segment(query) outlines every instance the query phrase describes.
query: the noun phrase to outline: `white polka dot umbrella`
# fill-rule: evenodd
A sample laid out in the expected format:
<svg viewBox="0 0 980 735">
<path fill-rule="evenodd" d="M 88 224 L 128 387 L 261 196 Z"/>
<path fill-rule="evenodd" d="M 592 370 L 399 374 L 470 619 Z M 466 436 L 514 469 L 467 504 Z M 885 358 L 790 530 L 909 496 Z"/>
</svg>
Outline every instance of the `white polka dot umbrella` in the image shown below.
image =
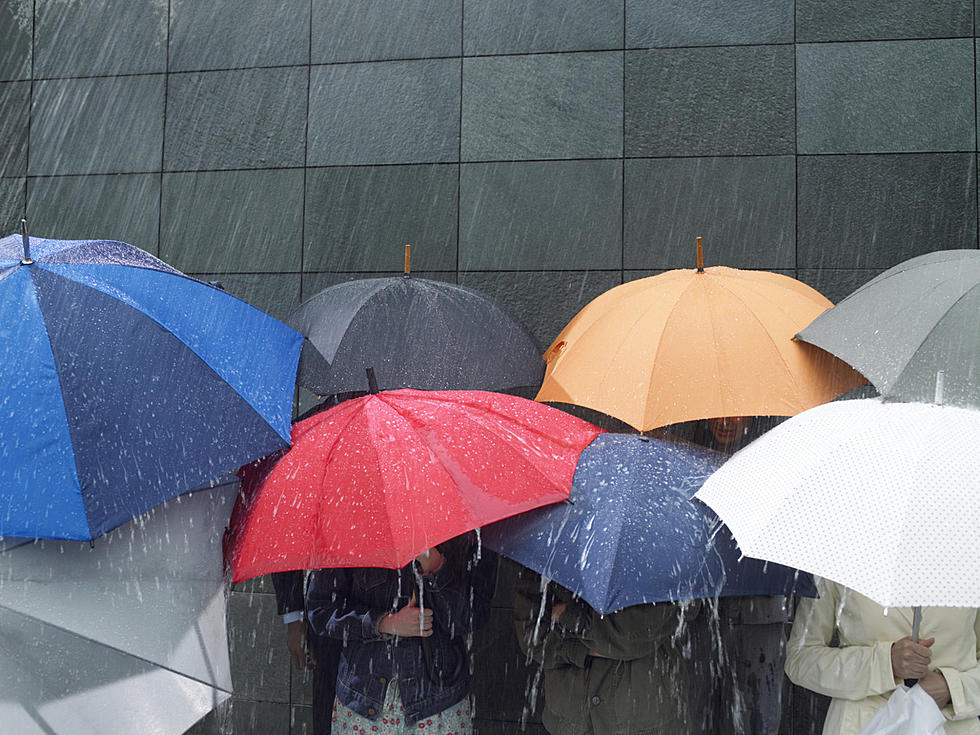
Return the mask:
<svg viewBox="0 0 980 735">
<path fill-rule="evenodd" d="M 798 568 L 846 585 L 886 607 L 933 606 L 980 607 L 980 412 L 955 407 L 915 403 L 884 403 L 879 399 L 834 402 L 810 409 L 786 421 L 737 453 L 694 495 L 712 508 L 731 530 L 744 554 Z"/>
</svg>

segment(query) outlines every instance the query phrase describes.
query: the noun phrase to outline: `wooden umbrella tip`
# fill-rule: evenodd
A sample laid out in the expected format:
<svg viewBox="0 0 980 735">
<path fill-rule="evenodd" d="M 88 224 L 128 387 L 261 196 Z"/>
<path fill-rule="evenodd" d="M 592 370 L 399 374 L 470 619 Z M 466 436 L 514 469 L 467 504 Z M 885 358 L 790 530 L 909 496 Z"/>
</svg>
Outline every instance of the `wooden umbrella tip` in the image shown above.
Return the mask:
<svg viewBox="0 0 980 735">
<path fill-rule="evenodd" d="M 404 253 L 404 274 L 409 276 L 411 269 L 411 245 L 406 243 Z"/>
<path fill-rule="evenodd" d="M 696 238 L 697 260 L 697 273 L 704 273 L 703 256 L 703 252 L 702 237 L 698 236 Z"/>
</svg>

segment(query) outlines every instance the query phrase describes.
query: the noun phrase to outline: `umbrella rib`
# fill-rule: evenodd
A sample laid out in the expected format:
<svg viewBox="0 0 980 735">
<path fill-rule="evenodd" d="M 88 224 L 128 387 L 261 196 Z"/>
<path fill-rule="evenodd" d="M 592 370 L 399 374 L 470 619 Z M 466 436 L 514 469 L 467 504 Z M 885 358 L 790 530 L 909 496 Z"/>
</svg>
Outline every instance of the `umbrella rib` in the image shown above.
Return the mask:
<svg viewBox="0 0 980 735">
<path fill-rule="evenodd" d="M 513 421 L 513 418 L 502 412 L 492 406 L 483 406 L 482 410 L 487 414 L 494 417 L 499 417 L 500 421 L 498 427 L 501 432 L 512 433 L 505 424 Z M 551 480 L 535 466 L 525 467 L 525 472 L 529 470 L 541 477 L 544 483 L 549 487 L 554 485 Z M 477 426 L 482 430 L 490 431 L 485 421 L 478 421 L 471 417 L 463 414 L 461 418 Z M 452 475 L 450 471 L 438 456 L 433 455 L 443 469 L 451 478 Z M 395 407 L 391 407 L 400 417 L 405 418 Z M 416 434 L 422 438 L 422 435 L 412 427 Z"/>
<path fill-rule="evenodd" d="M 247 404 L 248 408 L 262 420 L 271 426 L 271 422 L 258 412 L 247 397 L 243 396 L 236 386 L 215 370 L 213 366 L 176 332 L 172 330 L 145 309 L 128 294 L 120 294 L 116 292 L 109 292 L 96 287 L 84 281 L 68 278 L 45 267 L 45 272 L 58 276 L 72 283 L 104 295 L 115 300 L 121 305 L 137 312 L 154 324 L 164 332 L 171 335 L 202 363 L 206 369 L 220 381 L 225 384 Z M 136 264 L 92 263 L 92 265 L 108 268 L 136 268 L 179 277 L 207 288 L 209 287 L 200 281 L 179 271 L 172 269 L 168 266 L 166 271 Z M 227 296 L 235 299 L 247 305 L 243 300 L 229 293 L 225 292 Z M 297 352 L 297 361 L 299 356 Z"/>
<path fill-rule="evenodd" d="M 79 458 L 75 449 L 68 412 L 64 400 L 65 386 L 62 382 L 61 371 L 57 369 L 56 360 L 47 322 L 37 294 L 37 286 L 32 276 L 31 281 L 37 303 L 37 309 L 41 316 L 41 320 L 56 379 L 60 388 L 58 398 L 64 422 L 65 431 L 72 448 L 71 452 L 74 469 L 75 484 L 77 492 L 74 493 L 77 497 L 82 510 L 82 516 L 90 538 L 93 536 L 92 529 L 88 516 L 81 479 L 82 475 L 78 462 Z M 73 283 L 75 282 L 58 273 L 45 270 L 53 276 Z"/>
<path fill-rule="evenodd" d="M 800 391 L 800 386 L 794 373 L 790 368 L 781 350 L 771 334 L 762 321 L 753 310 L 749 308 L 744 298 L 732 289 L 723 283 L 720 283 L 721 287 L 728 291 L 731 295 L 745 306 L 747 312 L 759 325 L 763 327 L 763 331 L 775 349 L 777 355 L 786 372 L 793 384 L 798 397 Z M 780 303 L 769 298 L 765 293 L 761 293 L 753 289 L 754 293 L 772 304 L 789 319 L 789 315 L 782 309 Z"/>
<path fill-rule="evenodd" d="M 929 329 L 923 337 L 911 351 L 902 370 L 897 374 L 901 375 L 908 366 L 912 359 L 919 350 L 938 328 L 942 318 L 939 318 Z M 949 305 L 944 314 L 948 314 L 954 307 L 965 299 L 975 290 L 980 288 L 980 284 L 975 284 L 969 288 Z M 930 290 L 930 294 L 937 290 L 943 284 L 936 284 Z M 893 389 L 899 380 L 897 375 L 895 380 L 887 390 Z"/>
<path fill-rule="evenodd" d="M 327 452 L 323 462 L 324 472 L 320 485 L 318 496 L 322 499 L 326 493 L 326 484 L 329 473 L 327 469 L 339 443 L 347 428 L 362 413 L 365 403 L 360 403 L 352 412 L 342 430 L 338 431 L 335 438 Z M 313 520 L 312 537 L 314 542 L 309 553 L 315 554 L 317 531 L 321 526 L 321 518 L 322 502 L 314 503 L 315 509 Z M 319 567 L 311 556 L 304 568 L 311 569 Z M 330 412 L 324 412 L 318 416 L 324 417 Z"/>
<path fill-rule="evenodd" d="M 145 663 L 162 670 L 170 672 L 187 680 L 196 682 L 215 690 L 233 694 L 233 692 L 218 685 L 201 679 L 163 664 L 95 639 L 87 637 L 64 626 L 56 624 L 29 614 L 9 608 L 5 608 L 16 614 L 28 619 L 64 632 L 71 636 L 86 640 L 104 648 L 121 654 L 131 659 Z"/>
<path fill-rule="evenodd" d="M 657 341 L 657 346 L 651 363 L 646 391 L 646 397 L 644 402 L 644 406 L 649 406 L 652 396 L 653 389 L 655 384 L 654 377 L 657 368 L 659 356 L 664 343 L 663 334 L 668 324 L 676 310 L 683 294 L 690 288 L 690 284 L 682 289 L 675 299 L 664 320 L 664 328 L 661 332 Z M 644 317 L 654 307 L 650 306 L 644 313 Z M 641 418 L 641 422 L 645 427 L 645 416 Z M 636 427 L 642 430 L 644 427 Z M 648 427 L 651 429 L 659 427 Z"/>
<path fill-rule="evenodd" d="M 646 393 L 645 403 L 648 405 L 653 398 L 653 393 L 655 384 L 654 375 L 656 371 L 661 350 L 664 344 L 663 333 L 658 341 L 656 350 L 652 361 Z M 682 290 L 678 295 L 673 304 L 668 312 L 664 321 L 665 326 L 669 322 L 678 308 L 681 298 L 697 281 L 692 279 Z M 660 428 L 657 426 L 651 426 L 649 429 Z M 716 359 L 716 373 L 719 372 Z M 712 328 L 714 327 L 712 319 Z"/>
</svg>

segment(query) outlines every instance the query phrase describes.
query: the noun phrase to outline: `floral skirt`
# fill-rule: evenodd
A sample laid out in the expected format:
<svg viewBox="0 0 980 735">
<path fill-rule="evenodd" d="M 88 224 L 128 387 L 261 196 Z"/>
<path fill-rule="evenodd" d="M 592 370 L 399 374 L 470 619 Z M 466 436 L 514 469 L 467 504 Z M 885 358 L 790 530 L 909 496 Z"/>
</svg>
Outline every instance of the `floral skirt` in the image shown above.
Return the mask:
<svg viewBox="0 0 980 735">
<path fill-rule="evenodd" d="M 427 735 L 472 735 L 472 716 L 469 695 L 442 711 L 417 722 L 408 722 L 403 718 L 404 712 L 397 688 L 397 682 L 393 680 L 389 683 L 380 718 L 373 720 L 368 719 L 351 710 L 335 699 L 332 718 L 332 735 L 396 735 L 425 733 Z"/>
</svg>

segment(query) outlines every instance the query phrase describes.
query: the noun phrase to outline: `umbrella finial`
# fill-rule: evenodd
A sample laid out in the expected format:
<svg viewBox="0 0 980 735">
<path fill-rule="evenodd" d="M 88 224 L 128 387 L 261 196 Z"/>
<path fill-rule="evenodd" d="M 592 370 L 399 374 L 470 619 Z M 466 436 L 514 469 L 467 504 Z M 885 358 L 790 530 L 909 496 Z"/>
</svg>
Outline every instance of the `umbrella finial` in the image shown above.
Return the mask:
<svg viewBox="0 0 980 735">
<path fill-rule="evenodd" d="M 944 392 L 944 370 L 938 370 L 936 376 L 936 381 L 934 401 L 937 405 L 942 405 L 944 398 L 943 394 Z"/>
<path fill-rule="evenodd" d="M 21 230 L 24 256 L 21 262 L 25 265 L 31 264 L 34 262 L 30 256 L 30 241 L 28 233 L 26 218 L 21 218 Z"/>
<path fill-rule="evenodd" d="M 410 275 L 411 267 L 411 245 L 406 243 L 404 251 L 404 275 Z"/>
<path fill-rule="evenodd" d="M 367 367 L 366 371 L 369 388 L 369 392 L 372 394 L 377 394 L 379 390 L 375 374 L 373 367 Z"/>
<path fill-rule="evenodd" d="M 702 239 L 699 235 L 696 239 L 697 259 L 697 273 L 704 273 L 703 258 L 703 252 Z"/>
</svg>

